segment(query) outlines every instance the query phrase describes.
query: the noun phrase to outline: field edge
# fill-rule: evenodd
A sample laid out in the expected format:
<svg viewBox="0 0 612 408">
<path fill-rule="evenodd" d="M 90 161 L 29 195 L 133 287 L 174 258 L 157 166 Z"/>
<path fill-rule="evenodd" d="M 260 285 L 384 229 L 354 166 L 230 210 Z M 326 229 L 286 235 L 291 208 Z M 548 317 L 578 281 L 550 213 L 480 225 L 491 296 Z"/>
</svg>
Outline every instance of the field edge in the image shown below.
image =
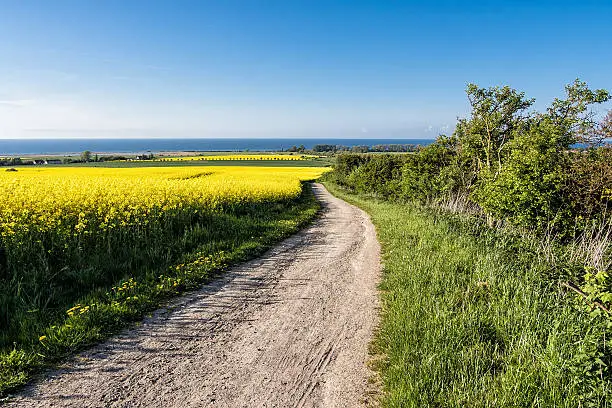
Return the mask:
<svg viewBox="0 0 612 408">
<path fill-rule="evenodd" d="M 102 342 L 124 330 L 138 324 L 145 316 L 180 296 L 195 290 L 219 276 L 230 267 L 257 258 L 283 240 L 311 224 L 318 216 L 321 206 L 312 191 L 312 182 L 302 182 L 302 193 L 297 199 L 285 204 L 281 212 L 274 221 L 274 229 L 265 231 L 261 236 L 252 236 L 240 245 L 228 251 L 219 251 L 213 258 L 207 253 L 204 257 L 196 250 L 184 256 L 181 263 L 176 266 L 177 276 L 163 277 L 163 281 L 147 282 L 135 282 L 131 279 L 124 279 L 110 290 L 116 291 L 123 289 L 123 302 L 104 305 L 94 298 L 89 297 L 78 302 L 68 312 L 68 318 L 64 321 L 48 328 L 34 347 L 27 349 L 15 347 L 13 350 L 0 353 L 0 403 L 8 399 L 26 384 L 39 378 L 44 372 L 57 366 L 77 353 Z"/>
</svg>

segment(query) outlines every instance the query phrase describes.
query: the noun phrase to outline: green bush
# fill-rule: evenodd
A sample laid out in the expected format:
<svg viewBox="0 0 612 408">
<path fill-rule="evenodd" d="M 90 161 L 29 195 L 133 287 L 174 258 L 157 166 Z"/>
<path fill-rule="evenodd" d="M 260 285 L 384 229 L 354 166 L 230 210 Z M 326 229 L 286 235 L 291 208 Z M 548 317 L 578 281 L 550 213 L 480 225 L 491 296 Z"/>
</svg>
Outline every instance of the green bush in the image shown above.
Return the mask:
<svg viewBox="0 0 612 408">
<path fill-rule="evenodd" d="M 530 129 L 517 135 L 509 144 L 510 155 L 498 173 L 482 172 L 477 183 L 473 196 L 476 202 L 488 213 L 499 219 L 507 220 L 515 224 L 542 230 L 553 227 L 559 230 L 566 230 L 573 221 L 570 204 L 563 193 L 563 187 L 566 183 L 570 157 L 566 152 L 557 129 L 546 117 L 541 122 L 533 124 Z"/>
<path fill-rule="evenodd" d="M 572 213 L 583 219 L 599 219 L 611 210 L 612 200 L 612 145 L 603 147 L 572 151 L 569 155 L 570 161 L 568 175 L 562 192 L 569 200 Z"/>
<path fill-rule="evenodd" d="M 409 201 L 430 202 L 456 195 L 463 191 L 467 191 L 473 180 L 473 173 L 463 158 L 457 151 L 457 138 L 449 138 L 441 136 L 433 144 L 422 149 L 416 154 L 411 156 L 404 166 L 403 171 L 403 178 L 401 184 L 402 190 L 401 195 L 404 200 Z"/>
<path fill-rule="evenodd" d="M 406 160 L 406 156 L 401 155 L 373 154 L 368 156 L 363 164 L 353 169 L 346 179 L 347 182 L 355 191 L 369 193 L 386 198 L 397 199 L 401 196 L 399 188 L 401 184 L 402 168 Z"/>
</svg>

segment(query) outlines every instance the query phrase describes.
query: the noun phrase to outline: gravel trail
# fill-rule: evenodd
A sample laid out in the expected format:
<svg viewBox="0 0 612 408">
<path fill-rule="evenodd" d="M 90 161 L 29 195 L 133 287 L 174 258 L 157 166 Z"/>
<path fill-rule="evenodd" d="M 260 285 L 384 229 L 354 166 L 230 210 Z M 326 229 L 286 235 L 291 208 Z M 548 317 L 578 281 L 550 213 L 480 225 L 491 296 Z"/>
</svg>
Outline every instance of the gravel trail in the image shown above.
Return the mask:
<svg viewBox="0 0 612 408">
<path fill-rule="evenodd" d="M 372 374 L 366 366 L 368 355 L 367 348 L 377 321 L 378 302 L 376 288 L 380 271 L 379 248 L 373 225 L 363 211 L 334 197 L 321 184 L 313 184 L 313 190 L 323 206 L 322 214 L 313 225 L 284 241 L 261 257 L 233 268 L 209 285 L 172 303 L 171 307 L 157 311 L 143 323 L 76 357 L 70 362 L 29 386 L 7 405 L 17 407 L 357 407 L 363 405 L 373 387 L 368 381 Z"/>
</svg>

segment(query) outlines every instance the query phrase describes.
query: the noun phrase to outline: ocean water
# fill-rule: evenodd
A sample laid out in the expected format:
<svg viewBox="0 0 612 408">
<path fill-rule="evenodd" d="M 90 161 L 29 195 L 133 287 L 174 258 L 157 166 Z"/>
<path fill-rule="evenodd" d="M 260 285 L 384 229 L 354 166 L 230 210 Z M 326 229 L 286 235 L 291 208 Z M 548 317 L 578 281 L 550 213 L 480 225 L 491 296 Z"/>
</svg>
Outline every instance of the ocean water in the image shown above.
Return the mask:
<svg viewBox="0 0 612 408">
<path fill-rule="evenodd" d="M 434 139 L 310 139 L 288 138 L 218 138 L 196 139 L 190 139 L 50 139 L 0 139 L 0 155 L 57 154 L 68 154 L 79 153 L 86 150 L 101 153 L 137 153 L 169 151 L 279 151 L 292 147 L 303 145 L 308 149 L 318 144 L 342 145 L 346 146 L 365 145 L 371 146 L 379 144 L 411 144 L 428 145 L 432 143 Z"/>
</svg>

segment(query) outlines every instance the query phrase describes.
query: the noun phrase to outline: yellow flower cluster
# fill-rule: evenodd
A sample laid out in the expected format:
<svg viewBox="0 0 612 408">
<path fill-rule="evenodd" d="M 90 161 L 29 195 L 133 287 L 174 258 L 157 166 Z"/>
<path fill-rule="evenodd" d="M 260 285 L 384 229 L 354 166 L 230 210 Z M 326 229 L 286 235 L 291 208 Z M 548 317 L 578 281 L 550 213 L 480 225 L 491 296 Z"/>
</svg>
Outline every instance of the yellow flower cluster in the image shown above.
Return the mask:
<svg viewBox="0 0 612 408">
<path fill-rule="evenodd" d="M 68 316 L 81 315 L 86 313 L 90 310 L 90 306 L 89 305 L 85 305 L 77 304 L 77 305 L 67 310 L 67 312 Z"/>
<path fill-rule="evenodd" d="M 111 289 L 117 293 L 130 291 L 132 290 L 136 287 L 137 283 L 133 278 L 130 278 L 122 283 L 120 286 L 114 287 Z"/>
<path fill-rule="evenodd" d="M 286 167 L 226 167 L 220 166 L 201 168 L 189 167 L 95 168 L 83 167 L 61 168 L 21 168 L 15 172 L 0 172 L 0 241 L 16 243 L 20 240 L 31 240 L 39 233 L 53 232 L 54 236 L 69 235 L 75 236 L 102 235 L 106 232 L 118 229 L 146 229 L 148 225 L 179 217 L 252 203 L 260 203 L 294 198 L 301 193 L 300 181 L 317 178 L 326 169 L 318 168 Z"/>
</svg>

